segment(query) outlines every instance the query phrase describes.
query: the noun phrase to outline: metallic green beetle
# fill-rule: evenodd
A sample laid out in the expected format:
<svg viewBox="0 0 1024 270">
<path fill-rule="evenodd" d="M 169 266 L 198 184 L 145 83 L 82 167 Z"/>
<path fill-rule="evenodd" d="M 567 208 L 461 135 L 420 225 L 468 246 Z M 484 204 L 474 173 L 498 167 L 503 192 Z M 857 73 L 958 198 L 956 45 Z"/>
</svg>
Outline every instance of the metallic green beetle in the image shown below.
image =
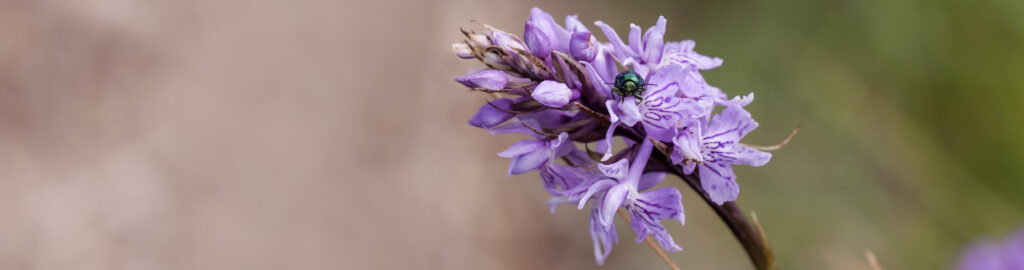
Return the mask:
<svg viewBox="0 0 1024 270">
<path fill-rule="evenodd" d="M 611 89 L 613 96 L 618 95 L 620 98 L 620 102 L 624 100 L 625 97 L 630 96 L 637 98 L 636 104 L 639 104 L 643 98 L 643 93 L 646 89 L 645 86 L 653 84 L 646 84 L 641 76 L 632 70 L 627 70 L 617 75 Z"/>
</svg>

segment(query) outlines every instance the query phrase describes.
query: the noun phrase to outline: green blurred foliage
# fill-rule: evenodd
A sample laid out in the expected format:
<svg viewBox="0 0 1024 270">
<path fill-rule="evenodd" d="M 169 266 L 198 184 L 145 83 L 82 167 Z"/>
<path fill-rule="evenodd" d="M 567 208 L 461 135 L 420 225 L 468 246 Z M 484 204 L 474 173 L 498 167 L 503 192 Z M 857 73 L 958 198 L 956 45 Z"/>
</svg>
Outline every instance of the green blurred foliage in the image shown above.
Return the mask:
<svg viewBox="0 0 1024 270">
<path fill-rule="evenodd" d="M 667 40 L 695 39 L 699 53 L 726 59 L 723 67 L 704 73 L 710 82 L 732 95 L 755 91 L 757 99 L 749 108 L 762 127 L 746 138 L 747 143 L 772 144 L 798 125 L 802 130 L 790 145 L 776 153 L 772 163 L 763 168 L 737 168 L 743 190 L 739 202 L 746 210 L 757 210 L 783 269 L 836 269 L 828 254 L 861 254 L 870 248 L 887 269 L 942 269 L 954 264 L 963 246 L 982 236 L 1001 237 L 1024 222 L 1024 127 L 1019 122 L 1024 110 L 1024 1 L 818 1 L 796 0 L 755 2 L 733 1 L 602 1 L 546 8 L 557 16 L 569 13 L 582 13 L 584 22 L 600 18 L 624 34 L 630 21 L 648 28 L 661 13 L 669 19 Z M 687 205 L 689 210 L 704 205 Z"/>
</svg>

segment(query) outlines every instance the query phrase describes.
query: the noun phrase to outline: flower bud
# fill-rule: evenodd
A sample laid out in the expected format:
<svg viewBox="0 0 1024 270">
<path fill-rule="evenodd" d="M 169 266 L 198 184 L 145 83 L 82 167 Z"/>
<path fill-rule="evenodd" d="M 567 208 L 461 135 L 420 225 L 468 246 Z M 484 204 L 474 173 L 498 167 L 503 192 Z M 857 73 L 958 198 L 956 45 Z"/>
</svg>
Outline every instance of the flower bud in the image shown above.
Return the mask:
<svg viewBox="0 0 1024 270">
<path fill-rule="evenodd" d="M 565 84 L 555 81 L 547 80 L 540 83 L 532 92 L 531 96 L 540 103 L 550 107 L 562 107 L 568 104 L 572 96 L 572 92 Z"/>
<path fill-rule="evenodd" d="M 591 32 L 577 32 L 572 34 L 570 41 L 570 53 L 572 57 L 578 61 L 586 61 L 588 62 L 593 61 L 597 54 L 598 50 L 597 46 L 591 41 Z"/>
<path fill-rule="evenodd" d="M 490 128 L 502 123 L 515 116 L 514 114 L 508 112 L 512 103 L 511 99 L 501 98 L 485 104 L 473 116 L 468 122 L 472 126 L 483 128 Z"/>
<path fill-rule="evenodd" d="M 527 46 L 529 47 L 532 54 L 540 58 L 547 58 L 554 49 L 554 42 L 549 35 L 529 21 L 525 25 L 525 31 L 524 35 Z"/>
<path fill-rule="evenodd" d="M 455 43 L 452 45 L 452 49 L 458 58 L 467 59 L 476 58 L 474 57 L 472 48 L 467 44 L 463 42 L 458 42 L 460 43 Z"/>
<path fill-rule="evenodd" d="M 497 70 L 489 69 L 472 73 L 455 78 L 456 81 L 470 88 L 481 88 L 491 90 L 502 90 L 508 82 L 509 78 L 505 72 Z"/>
</svg>

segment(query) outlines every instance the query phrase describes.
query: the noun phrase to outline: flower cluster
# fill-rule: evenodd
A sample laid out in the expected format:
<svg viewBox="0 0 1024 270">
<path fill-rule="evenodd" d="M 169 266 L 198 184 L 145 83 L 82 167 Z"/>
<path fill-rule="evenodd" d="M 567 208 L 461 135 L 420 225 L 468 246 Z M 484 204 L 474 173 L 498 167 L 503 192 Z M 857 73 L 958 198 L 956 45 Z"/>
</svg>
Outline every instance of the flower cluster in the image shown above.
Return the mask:
<svg viewBox="0 0 1024 270">
<path fill-rule="evenodd" d="M 720 66 L 723 60 L 698 54 L 692 41 L 664 41 L 667 20 L 660 16 L 655 24 L 645 31 L 632 24 L 625 43 L 612 27 L 600 21 L 594 23 L 609 41 L 603 43 L 574 15 L 567 16 L 564 25 L 558 23 L 546 12 L 533 7 L 522 38 L 482 23 L 483 33 L 463 30 L 467 40 L 452 45 L 459 58 L 480 60 L 487 68 L 454 79 L 467 87 L 494 96 L 469 121 L 470 125 L 486 129 L 492 134 L 521 133 L 531 137 L 514 144 L 497 155 L 511 159 L 508 175 L 539 171 L 544 187 L 553 197 L 547 202 L 553 209 L 561 204 L 570 204 L 582 209 L 589 204 L 591 209 L 591 231 L 597 263 L 602 264 L 617 240 L 614 218 L 617 211 L 627 216 L 639 242 L 651 235 L 664 250 L 681 251 L 660 221 L 667 220 L 685 221 L 680 191 L 672 187 L 653 189 L 665 176 L 670 167 L 688 174 L 697 173 L 705 196 L 718 205 L 737 199 L 739 188 L 731 166 L 738 164 L 761 166 L 768 162 L 771 155 L 740 143 L 741 139 L 759 125 L 744 108 L 753 101 L 753 93 L 730 99 L 719 89 L 708 84 L 699 72 Z M 625 142 L 626 147 L 614 150 L 616 137 Z M 719 114 L 712 114 L 717 106 L 724 107 Z M 628 71 L 640 78 L 623 76 Z"/>
<path fill-rule="evenodd" d="M 1024 269 L 1024 229 L 1021 229 L 1002 243 L 990 240 L 982 240 L 965 250 L 961 256 L 958 269 L 963 270 L 1019 270 Z"/>
</svg>

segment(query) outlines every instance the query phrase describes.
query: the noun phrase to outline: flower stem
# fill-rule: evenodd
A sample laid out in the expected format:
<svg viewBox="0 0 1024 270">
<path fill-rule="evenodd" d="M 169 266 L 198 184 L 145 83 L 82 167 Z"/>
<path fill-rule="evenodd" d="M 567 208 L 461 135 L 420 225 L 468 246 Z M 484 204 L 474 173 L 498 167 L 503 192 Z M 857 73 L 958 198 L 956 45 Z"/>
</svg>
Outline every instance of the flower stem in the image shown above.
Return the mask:
<svg viewBox="0 0 1024 270">
<path fill-rule="evenodd" d="M 654 241 L 650 236 L 645 237 L 645 242 L 652 247 L 657 254 L 674 270 L 679 270 L 681 269 L 670 260 L 666 254 Z M 628 224 L 630 221 L 630 217 L 621 209 L 619 209 L 618 213 Z"/>
<path fill-rule="evenodd" d="M 686 175 L 678 166 L 672 165 L 668 165 L 670 169 L 670 173 L 677 175 L 701 196 L 704 200 L 726 224 L 745 250 L 757 270 L 777 270 L 778 268 L 772 250 L 767 244 L 765 235 L 749 222 L 743 213 L 735 202 L 728 202 L 722 205 L 718 205 L 711 200 L 707 192 L 705 192 L 700 184 L 700 180 L 696 173 Z"/>
</svg>

